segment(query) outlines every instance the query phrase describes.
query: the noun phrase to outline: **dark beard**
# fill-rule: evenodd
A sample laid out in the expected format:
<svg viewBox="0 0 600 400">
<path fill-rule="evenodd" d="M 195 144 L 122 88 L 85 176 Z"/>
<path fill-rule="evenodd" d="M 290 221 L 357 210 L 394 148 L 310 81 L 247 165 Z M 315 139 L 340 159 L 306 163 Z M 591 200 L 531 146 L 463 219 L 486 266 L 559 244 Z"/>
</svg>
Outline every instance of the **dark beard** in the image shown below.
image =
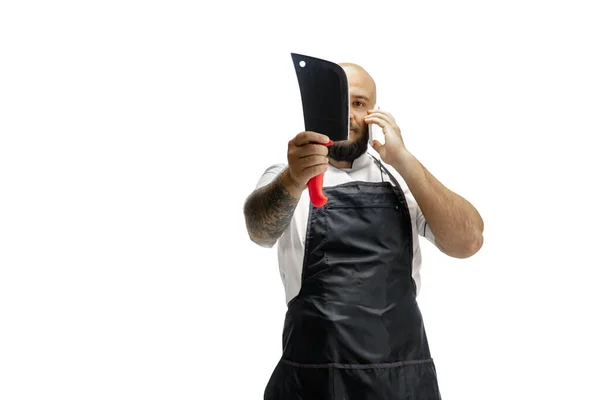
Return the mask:
<svg viewBox="0 0 600 400">
<path fill-rule="evenodd" d="M 365 126 L 359 137 L 353 140 L 347 140 L 336 142 L 331 146 L 329 148 L 328 156 L 333 160 L 345 162 L 352 162 L 357 158 L 364 154 L 367 150 L 369 141 L 368 126 Z"/>
</svg>

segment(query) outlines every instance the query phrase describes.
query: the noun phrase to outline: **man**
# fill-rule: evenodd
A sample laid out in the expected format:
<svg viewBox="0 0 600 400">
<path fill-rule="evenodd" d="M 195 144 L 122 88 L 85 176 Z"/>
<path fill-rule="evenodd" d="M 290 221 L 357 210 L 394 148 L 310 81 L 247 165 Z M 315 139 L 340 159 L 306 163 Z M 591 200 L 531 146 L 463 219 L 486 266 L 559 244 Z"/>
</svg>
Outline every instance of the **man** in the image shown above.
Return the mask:
<svg viewBox="0 0 600 400">
<path fill-rule="evenodd" d="M 466 258 L 476 253 L 483 244 L 483 222 L 478 212 L 468 201 L 449 190 L 433 177 L 405 147 L 399 127 L 390 113 L 374 109 L 376 102 L 376 85 L 371 76 L 360 66 L 349 63 L 341 63 L 348 78 L 350 102 L 350 139 L 326 148 L 329 138 L 317 132 L 301 132 L 288 143 L 288 165 L 274 165 L 261 177 L 256 190 L 247 198 L 244 209 L 250 239 L 262 246 L 271 247 L 278 242 L 278 261 L 288 304 L 283 333 L 283 354 L 267 385 L 264 398 L 270 400 L 310 399 L 383 400 L 440 398 L 435 368 L 430 354 L 423 322 L 416 300 L 420 284 L 419 270 L 421 262 L 418 234 L 425 237 L 450 257 Z M 316 208 L 310 204 L 306 183 L 319 173 L 324 173 L 323 189 L 328 201 L 324 207 Z M 386 144 L 375 141 L 369 146 L 369 123 L 382 127 Z"/>
</svg>

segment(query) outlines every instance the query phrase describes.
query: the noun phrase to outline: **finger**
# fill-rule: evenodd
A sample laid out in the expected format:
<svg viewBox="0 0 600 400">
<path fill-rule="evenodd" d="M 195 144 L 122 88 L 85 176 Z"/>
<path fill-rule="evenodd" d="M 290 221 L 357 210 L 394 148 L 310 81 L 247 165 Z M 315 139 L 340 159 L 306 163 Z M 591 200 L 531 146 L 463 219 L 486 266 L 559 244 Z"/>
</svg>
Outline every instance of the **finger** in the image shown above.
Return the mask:
<svg viewBox="0 0 600 400">
<path fill-rule="evenodd" d="M 367 110 L 367 111 L 369 114 L 374 113 L 381 113 L 387 116 L 392 119 L 394 119 L 393 115 L 389 112 L 378 108 L 378 109 Z"/>
<path fill-rule="evenodd" d="M 384 134 L 385 134 L 385 130 L 383 128 L 390 125 L 388 121 L 385 120 L 378 116 L 374 116 L 370 115 L 370 116 L 364 118 L 364 121 L 369 124 L 376 124 L 381 127 Z"/>
<path fill-rule="evenodd" d="M 298 134 L 292 141 L 297 146 L 301 146 L 310 143 L 319 143 L 324 144 L 328 143 L 330 139 L 325 135 L 315 132 L 310 131 L 306 131 Z"/>
<path fill-rule="evenodd" d="M 328 155 L 329 151 L 328 147 L 322 145 L 314 144 L 308 144 L 298 147 L 291 143 L 288 153 L 288 157 L 292 160 L 300 160 L 307 157 L 314 156 L 320 156 L 325 157 Z"/>
<path fill-rule="evenodd" d="M 298 158 L 309 157 L 307 156 L 316 155 L 327 156 L 329 151 L 328 147 L 322 145 L 314 144 L 308 144 L 301 146 L 298 150 L 297 154 Z"/>
<path fill-rule="evenodd" d="M 391 114 L 379 111 L 380 110 L 377 110 L 373 112 L 369 112 L 368 116 L 366 118 L 373 116 L 381 118 L 388 122 L 390 125 L 395 124 L 395 121 Z"/>
<path fill-rule="evenodd" d="M 379 153 L 382 146 L 382 144 L 377 140 L 373 140 L 372 143 L 373 148 Z"/>
<path fill-rule="evenodd" d="M 303 170 L 316 166 L 329 163 L 328 162 L 328 158 L 324 156 L 318 155 L 310 155 L 312 156 L 305 157 L 299 160 L 299 165 L 301 170 Z"/>
<path fill-rule="evenodd" d="M 328 164 L 322 164 L 320 165 L 314 166 L 304 170 L 302 174 L 303 174 L 306 180 L 308 180 L 319 174 L 326 172 L 328 168 Z"/>
</svg>

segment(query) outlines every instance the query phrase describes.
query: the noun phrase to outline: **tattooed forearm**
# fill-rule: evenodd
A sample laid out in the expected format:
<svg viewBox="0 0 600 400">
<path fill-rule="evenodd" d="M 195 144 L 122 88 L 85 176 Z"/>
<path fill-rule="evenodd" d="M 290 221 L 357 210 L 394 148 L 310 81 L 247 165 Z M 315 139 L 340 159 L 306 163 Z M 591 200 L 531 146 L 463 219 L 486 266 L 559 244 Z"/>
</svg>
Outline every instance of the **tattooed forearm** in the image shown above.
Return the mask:
<svg viewBox="0 0 600 400">
<path fill-rule="evenodd" d="M 269 184 L 255 191 L 249 196 L 244 205 L 244 213 L 248 232 L 251 239 L 258 244 L 266 246 L 272 246 L 282 234 L 290 222 L 299 200 L 300 191 L 287 184 L 284 171 Z"/>
</svg>

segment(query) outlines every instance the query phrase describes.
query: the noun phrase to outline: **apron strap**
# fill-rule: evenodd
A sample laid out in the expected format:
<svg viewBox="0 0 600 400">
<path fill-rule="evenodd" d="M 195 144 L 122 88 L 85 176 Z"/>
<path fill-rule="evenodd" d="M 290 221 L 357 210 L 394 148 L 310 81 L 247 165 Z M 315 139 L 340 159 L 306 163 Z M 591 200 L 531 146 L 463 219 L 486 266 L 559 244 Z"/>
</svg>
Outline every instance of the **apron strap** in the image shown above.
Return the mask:
<svg viewBox="0 0 600 400">
<path fill-rule="evenodd" d="M 377 158 L 370 154 L 368 154 L 375 162 L 379 167 L 382 172 L 382 183 L 383 181 L 383 172 L 387 173 L 386 174 L 391 180 L 398 189 L 402 190 L 402 188 L 393 174 L 390 173 L 387 168 L 385 168 L 381 162 L 381 161 L 377 159 Z"/>
<path fill-rule="evenodd" d="M 402 188 L 394 176 L 389 172 L 387 168 L 384 167 L 380 161 L 375 157 L 370 154 L 369 155 L 375 162 L 379 167 L 382 172 L 382 182 L 383 180 L 383 171 L 386 171 L 385 172 L 388 176 L 398 188 L 400 190 L 402 190 Z M 426 220 L 424 225 L 423 232 L 423 236 L 427 235 L 426 234 L 427 222 Z"/>
</svg>

